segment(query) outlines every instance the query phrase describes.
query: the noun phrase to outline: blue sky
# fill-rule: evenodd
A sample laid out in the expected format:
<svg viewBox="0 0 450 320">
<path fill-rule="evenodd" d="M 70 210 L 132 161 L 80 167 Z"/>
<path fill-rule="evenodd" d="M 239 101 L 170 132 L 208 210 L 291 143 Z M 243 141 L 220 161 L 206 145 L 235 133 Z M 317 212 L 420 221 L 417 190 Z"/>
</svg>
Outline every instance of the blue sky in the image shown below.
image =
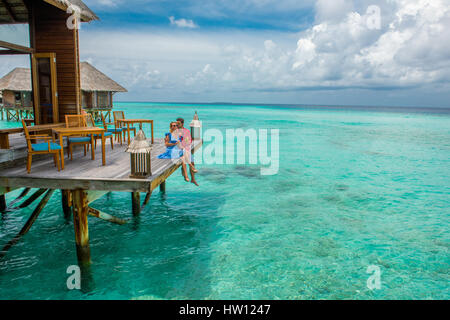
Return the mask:
<svg viewBox="0 0 450 320">
<path fill-rule="evenodd" d="M 133 0 L 85 0 L 86 4 L 102 19 L 82 26 L 80 33 L 80 59 L 88 61 L 127 88 L 130 92 L 117 95 L 115 99 L 125 101 L 223 102 L 309 104 L 411 106 L 450 107 L 450 32 L 450 8 L 448 0 L 325 0 L 308 1 L 288 0 L 211 0 L 207 1 L 193 0 Z M 16 65 L 25 65 L 29 62 L 19 57 L 1 57 L 0 76 Z M 15 26 L 15 35 L 22 38 L 20 27 Z M 11 37 L 11 33 L 0 30 L 0 36 Z"/>
</svg>

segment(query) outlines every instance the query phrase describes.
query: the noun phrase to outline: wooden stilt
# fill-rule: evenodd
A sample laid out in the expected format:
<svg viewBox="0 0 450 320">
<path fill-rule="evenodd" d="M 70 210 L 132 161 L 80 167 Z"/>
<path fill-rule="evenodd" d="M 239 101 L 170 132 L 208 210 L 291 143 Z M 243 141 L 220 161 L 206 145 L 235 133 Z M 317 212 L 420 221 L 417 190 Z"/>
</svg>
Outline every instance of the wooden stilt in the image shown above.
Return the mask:
<svg viewBox="0 0 450 320">
<path fill-rule="evenodd" d="M 68 221 L 70 220 L 72 212 L 70 198 L 71 194 L 69 190 L 61 190 L 61 199 L 62 207 L 65 219 Z"/>
<path fill-rule="evenodd" d="M 16 208 L 23 208 L 27 207 L 31 204 L 38 198 L 48 190 L 49 189 L 39 189 L 34 193 L 26 200 L 20 205 Z"/>
<path fill-rule="evenodd" d="M 131 193 L 132 197 L 132 211 L 134 216 L 138 216 L 139 215 L 141 210 L 140 201 L 140 193 L 138 192 L 133 192 Z"/>
<path fill-rule="evenodd" d="M 4 194 L 1 194 L 0 197 L 0 212 L 5 212 L 7 207 L 6 202 L 6 198 Z"/>
<path fill-rule="evenodd" d="M 2 258 L 11 247 L 18 242 L 23 235 L 27 233 L 47 203 L 54 191 L 55 190 L 48 190 L 44 197 L 40 202 L 33 212 L 28 220 L 18 234 L 10 241 L 8 243 L 2 250 L 0 253 L 0 258 Z"/>
<path fill-rule="evenodd" d="M 20 195 L 15 200 L 11 201 L 11 202 L 9 206 L 12 207 L 13 207 L 13 205 L 19 201 L 28 194 L 28 192 L 32 189 L 30 188 L 24 188 Z"/>
<path fill-rule="evenodd" d="M 125 220 L 118 218 L 108 214 L 96 209 L 89 207 L 88 212 L 89 215 L 109 222 L 121 225 L 128 223 Z"/>
<path fill-rule="evenodd" d="M 160 192 L 161 192 L 165 193 L 166 191 L 166 181 L 163 181 L 160 185 Z"/>
<path fill-rule="evenodd" d="M 146 195 L 143 203 L 141 209 L 143 209 L 148 203 L 152 194 L 151 190 L 150 193 L 149 191 Z"/>
<path fill-rule="evenodd" d="M 83 189 L 80 189 L 72 191 L 72 201 L 73 209 L 74 225 L 75 237 L 78 261 L 80 266 L 88 265 L 91 263 L 89 241 L 88 221 L 87 218 L 88 210 L 88 206 L 87 193 Z"/>
</svg>

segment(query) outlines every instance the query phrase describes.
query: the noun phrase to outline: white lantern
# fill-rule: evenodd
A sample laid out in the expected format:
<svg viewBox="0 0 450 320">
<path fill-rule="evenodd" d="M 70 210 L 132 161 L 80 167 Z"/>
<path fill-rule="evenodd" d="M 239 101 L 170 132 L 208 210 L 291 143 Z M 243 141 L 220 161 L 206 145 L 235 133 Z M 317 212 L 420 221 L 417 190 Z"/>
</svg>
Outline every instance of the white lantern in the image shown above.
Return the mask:
<svg viewBox="0 0 450 320">
<path fill-rule="evenodd" d="M 142 123 L 140 129 L 126 150 L 126 152 L 130 153 L 131 169 L 131 173 L 130 178 L 135 178 L 144 179 L 152 175 L 151 168 L 151 144 L 147 140 L 145 135 L 142 129 Z"/>
<path fill-rule="evenodd" d="M 192 141 L 193 140 L 200 140 L 201 138 L 201 126 L 202 128 L 201 120 L 200 122 L 196 111 L 193 119 L 190 124 Z"/>
</svg>

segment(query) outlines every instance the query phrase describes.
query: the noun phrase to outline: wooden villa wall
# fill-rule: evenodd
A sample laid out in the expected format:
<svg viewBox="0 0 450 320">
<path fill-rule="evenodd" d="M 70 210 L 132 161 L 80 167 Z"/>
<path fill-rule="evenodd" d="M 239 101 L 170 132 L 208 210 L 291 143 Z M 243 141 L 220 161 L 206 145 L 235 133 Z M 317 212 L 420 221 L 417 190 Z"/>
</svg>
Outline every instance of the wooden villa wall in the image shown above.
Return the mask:
<svg viewBox="0 0 450 320">
<path fill-rule="evenodd" d="M 15 106 L 15 95 L 13 91 L 8 90 L 4 90 L 3 93 L 3 104 L 5 107 L 10 106 L 10 107 Z"/>
<path fill-rule="evenodd" d="M 82 91 L 82 107 L 87 108 L 92 108 L 93 106 L 93 94 L 92 92 Z"/>
<path fill-rule="evenodd" d="M 59 121 L 64 123 L 66 114 L 80 114 L 81 96 L 80 87 L 79 44 L 78 29 L 70 30 L 66 24 L 67 19 L 70 15 L 60 9 L 48 4 L 43 1 L 33 1 L 33 14 L 32 23 L 30 27 L 33 35 L 31 38 L 33 46 L 37 53 L 49 53 L 53 52 L 56 54 L 57 86 L 59 110 Z"/>
</svg>

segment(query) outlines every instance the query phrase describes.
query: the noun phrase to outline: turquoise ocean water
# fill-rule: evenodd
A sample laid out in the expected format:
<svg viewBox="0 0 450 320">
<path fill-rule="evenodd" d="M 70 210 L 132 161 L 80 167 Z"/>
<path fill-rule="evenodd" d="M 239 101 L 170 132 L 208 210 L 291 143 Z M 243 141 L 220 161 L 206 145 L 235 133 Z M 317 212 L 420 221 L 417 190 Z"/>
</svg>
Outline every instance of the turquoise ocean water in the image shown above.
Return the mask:
<svg viewBox="0 0 450 320">
<path fill-rule="evenodd" d="M 138 221 L 131 221 L 131 199 L 129 193 L 115 193 L 94 202 L 92 206 L 131 222 L 121 227 L 89 217 L 93 286 L 90 294 L 66 289 L 67 267 L 76 263 L 73 224 L 65 222 L 61 209 L 59 192 L 55 192 L 49 204 L 28 233 L 0 262 L 0 299 L 349 299 L 449 299 L 450 261 L 450 111 L 433 113 L 403 110 L 391 113 L 385 110 L 345 108 L 309 108 L 221 105 L 195 105 L 151 103 L 116 103 L 116 108 L 125 110 L 127 118 L 141 117 L 155 119 L 155 135 L 161 138 L 168 129 L 168 122 L 181 115 L 188 123 L 197 109 L 205 129 L 252 128 L 280 129 L 280 167 L 277 175 L 260 176 L 260 165 L 198 165 L 200 187 L 185 183 L 178 171 L 168 179 L 166 194 L 155 193 Z M 33 208 L 6 214 L 0 221 L 0 247 L 18 232 Z M 381 269 L 381 290 L 367 289 L 367 268 L 372 264 Z M 0 122 L 0 127 L 16 126 L 16 123 Z M 17 191 L 7 195 L 8 202 L 18 195 Z"/>
</svg>

